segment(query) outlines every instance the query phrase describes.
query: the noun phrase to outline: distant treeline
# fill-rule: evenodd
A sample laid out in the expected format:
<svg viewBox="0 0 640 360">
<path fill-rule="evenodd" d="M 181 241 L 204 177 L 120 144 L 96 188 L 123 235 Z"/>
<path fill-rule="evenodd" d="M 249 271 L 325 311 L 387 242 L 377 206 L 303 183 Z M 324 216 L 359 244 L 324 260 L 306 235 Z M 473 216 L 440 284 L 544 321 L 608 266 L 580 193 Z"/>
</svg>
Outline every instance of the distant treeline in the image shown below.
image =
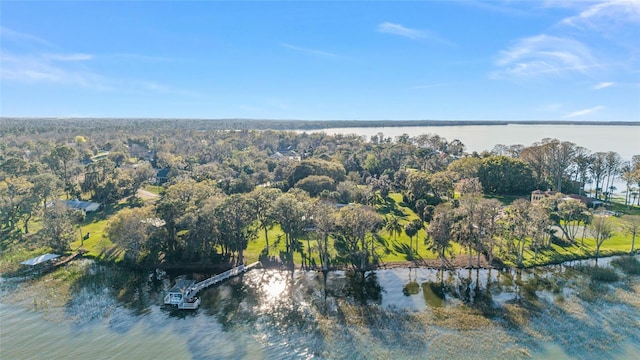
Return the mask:
<svg viewBox="0 0 640 360">
<path fill-rule="evenodd" d="M 627 122 L 623 121 L 595 121 L 591 122 L 558 120 L 549 121 L 533 120 L 520 121 L 510 120 L 360 120 L 286 120 L 264 119 L 179 119 L 137 118 L 38 118 L 16 117 L 0 117 L 0 132 L 4 133 L 17 131 L 25 133 L 40 133 L 44 131 L 49 131 L 53 127 L 61 129 L 114 129 L 122 130 L 146 128 L 151 126 L 155 129 L 237 130 L 264 130 L 268 129 L 277 130 L 318 130 L 331 128 L 366 127 L 397 127 L 420 126 L 453 126 L 521 124 L 534 125 L 590 125 L 619 126 L 640 125 L 640 121 Z"/>
</svg>

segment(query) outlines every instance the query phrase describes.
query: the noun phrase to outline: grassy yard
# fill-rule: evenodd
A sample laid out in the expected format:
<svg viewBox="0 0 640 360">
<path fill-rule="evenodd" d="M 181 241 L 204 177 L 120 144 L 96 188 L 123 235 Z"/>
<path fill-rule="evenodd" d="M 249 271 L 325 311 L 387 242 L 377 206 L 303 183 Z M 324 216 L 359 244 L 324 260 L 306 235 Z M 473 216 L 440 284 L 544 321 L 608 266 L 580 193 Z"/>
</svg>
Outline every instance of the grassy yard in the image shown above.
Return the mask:
<svg viewBox="0 0 640 360">
<path fill-rule="evenodd" d="M 112 207 L 88 214 L 82 225 L 82 234 L 90 233 L 90 238 L 80 241 L 80 231 L 78 231 L 78 239 L 71 244 L 72 251 L 81 247 L 87 251 L 89 256 L 110 261 L 120 261 L 125 254 L 107 238 L 105 230 L 110 218 L 123 209 L 131 206 L 129 202 L 123 201 Z M 393 236 L 383 229 L 377 234 L 376 249 L 382 263 L 402 262 L 423 259 L 436 259 L 436 255 L 425 248 L 424 241 L 426 233 L 424 228 L 411 240 L 404 232 Z M 577 244 L 562 246 L 554 243 L 550 249 L 539 251 L 534 261 L 534 251 L 527 246 L 524 256 L 524 266 L 533 266 L 595 256 L 595 239 L 585 237 L 584 246 L 581 246 L 581 238 L 577 237 Z M 419 217 L 402 201 L 402 195 L 398 193 L 391 193 L 388 198 L 379 201 L 376 208 L 382 217 L 397 216 L 402 226 Z M 600 250 L 600 256 L 629 253 L 631 244 L 631 237 L 623 230 L 621 218 L 610 216 L 610 220 L 614 225 L 614 236 L 604 242 Z M 250 242 L 244 253 L 245 261 L 249 263 L 257 260 L 266 247 L 263 229 L 259 229 L 256 238 Z M 277 258 L 285 249 L 284 233 L 276 224 L 269 232 L 269 255 Z M 11 263 L 20 261 L 44 253 L 46 249 L 32 250 L 18 249 L 0 257 L 0 269 Z M 312 259 L 316 264 L 320 264 L 316 240 L 312 237 L 309 242 L 305 238 L 301 241 L 306 253 L 308 244 L 312 247 Z M 640 211 L 637 206 L 630 209 L 623 205 L 616 204 L 609 208 L 615 211 L 640 216 Z M 466 258 L 468 254 L 465 249 L 456 243 L 452 243 L 451 253 L 458 257 Z M 41 225 L 38 218 L 30 222 L 30 227 L 34 233 Z M 302 263 L 300 253 L 294 253 L 294 261 L 297 265 Z M 146 187 L 147 191 L 160 192 L 162 187 Z M 513 256 L 505 258 L 505 264 L 513 266 Z M 508 197 L 498 199 L 507 204 L 516 199 Z M 413 249 L 418 248 L 417 253 L 410 254 L 408 249 L 411 241 Z M 637 242 L 640 248 L 640 237 Z"/>
<path fill-rule="evenodd" d="M 164 190 L 164 187 L 162 186 L 152 185 L 148 185 L 144 187 L 144 191 L 145 190 L 158 195 L 161 195 Z"/>
</svg>

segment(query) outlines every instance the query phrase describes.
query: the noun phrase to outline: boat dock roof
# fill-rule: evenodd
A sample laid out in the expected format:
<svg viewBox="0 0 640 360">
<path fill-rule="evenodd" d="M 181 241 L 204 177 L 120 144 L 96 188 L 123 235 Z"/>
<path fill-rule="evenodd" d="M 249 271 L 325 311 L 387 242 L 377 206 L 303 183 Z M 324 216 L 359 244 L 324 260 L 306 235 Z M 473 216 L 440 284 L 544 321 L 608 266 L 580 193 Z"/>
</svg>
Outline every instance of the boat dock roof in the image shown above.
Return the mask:
<svg viewBox="0 0 640 360">
<path fill-rule="evenodd" d="M 20 264 L 24 265 L 33 266 L 52 260 L 57 258 L 61 256 L 60 255 L 47 253 L 48 254 L 41 255 L 22 262 Z"/>
<path fill-rule="evenodd" d="M 186 280 L 182 279 L 184 280 L 179 280 L 169 291 L 169 293 L 179 293 L 181 294 L 185 292 L 188 288 L 192 286 L 196 282 L 193 280 Z"/>
</svg>

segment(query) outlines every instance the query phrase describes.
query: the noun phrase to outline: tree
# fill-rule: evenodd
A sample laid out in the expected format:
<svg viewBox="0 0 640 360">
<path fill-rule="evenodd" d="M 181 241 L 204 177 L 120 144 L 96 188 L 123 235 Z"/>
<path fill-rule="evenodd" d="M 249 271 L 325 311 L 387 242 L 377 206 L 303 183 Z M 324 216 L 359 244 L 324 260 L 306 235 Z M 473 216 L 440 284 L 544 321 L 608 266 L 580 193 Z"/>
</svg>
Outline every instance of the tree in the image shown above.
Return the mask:
<svg viewBox="0 0 640 360">
<path fill-rule="evenodd" d="M 186 229 L 185 225 L 185 221 L 188 217 L 193 216 L 206 199 L 214 194 L 218 191 L 214 184 L 207 181 L 197 182 L 190 179 L 178 182 L 168 187 L 165 191 L 163 195 L 158 201 L 156 207 L 156 213 L 161 219 L 165 221 L 165 226 L 167 230 L 167 238 L 166 249 L 170 255 L 174 254 L 178 247 L 178 241 L 177 234 L 180 229 Z"/>
<path fill-rule="evenodd" d="M 317 246 L 321 264 L 323 271 L 328 271 L 329 265 L 329 237 L 336 229 L 336 221 L 337 221 L 335 208 L 332 206 L 323 202 L 316 202 L 312 209 L 313 222 L 318 236 Z"/>
<path fill-rule="evenodd" d="M 370 259 L 367 247 L 366 240 L 367 235 L 373 236 L 382 220 L 372 207 L 362 205 L 358 204 L 354 204 L 340 209 L 336 223 L 338 231 L 338 235 L 335 241 L 336 250 L 341 261 L 351 264 L 354 269 L 361 271 L 365 271 L 368 267 L 369 263 L 375 261 L 375 258 Z"/>
<path fill-rule="evenodd" d="M 546 181 L 547 171 L 547 161 L 546 152 L 543 144 L 539 143 L 536 143 L 529 147 L 525 147 L 520 153 L 519 158 L 527 163 L 532 172 L 534 187 L 547 187 L 548 185 Z"/>
<path fill-rule="evenodd" d="M 136 208 L 124 209 L 115 214 L 108 224 L 105 230 L 110 240 L 125 251 L 125 258 L 135 264 L 140 258 L 141 253 L 147 243 L 152 225 L 152 221 L 153 213 L 151 207 L 144 207 L 142 208 Z"/>
<path fill-rule="evenodd" d="M 485 193 L 490 194 L 508 195 L 509 194 L 529 194 L 534 188 L 532 173 L 530 168 L 524 161 L 504 156 L 490 156 L 482 160 L 482 164 L 478 172 L 478 176 Z"/>
<path fill-rule="evenodd" d="M 431 189 L 431 186 L 429 181 L 429 177 L 426 173 L 422 172 L 413 171 L 408 173 L 405 183 L 406 191 L 406 196 L 411 203 L 415 203 L 420 200 L 424 200 Z"/>
<path fill-rule="evenodd" d="M 576 153 L 576 145 L 570 142 L 554 139 L 544 144 L 544 148 L 546 153 L 547 165 L 548 170 L 556 185 L 556 191 L 561 192 L 563 180 L 567 171 L 573 163 Z"/>
<path fill-rule="evenodd" d="M 460 244 L 467 247 L 469 258 L 469 267 L 473 267 L 472 260 L 473 250 L 475 249 L 478 254 L 478 268 L 480 265 L 480 255 L 482 248 L 482 239 L 487 220 L 485 212 L 478 211 L 478 207 L 481 200 L 481 195 L 482 187 L 477 178 L 467 178 L 459 181 L 456 185 L 456 190 L 460 195 L 459 201 L 460 205 L 456 210 L 456 218 L 452 226 L 452 233 Z"/>
<path fill-rule="evenodd" d="M 599 256 L 600 247 L 605 241 L 613 236 L 613 226 L 607 217 L 603 216 L 598 216 L 593 219 L 590 225 L 591 230 L 595 236 L 596 246 L 596 251 L 595 255 L 597 260 Z"/>
<path fill-rule="evenodd" d="M 412 245 L 413 241 L 413 237 L 417 235 L 419 231 L 423 228 L 423 224 L 421 220 L 417 219 L 416 219 L 406 224 L 405 223 L 404 230 L 405 232 L 410 239 L 410 243 L 409 248 L 410 246 L 411 251 L 413 251 Z M 416 246 L 415 251 L 417 254 L 418 250 L 418 243 L 416 240 Z"/>
<path fill-rule="evenodd" d="M 633 184 L 639 182 L 640 182 L 640 179 L 636 177 L 640 176 L 640 171 L 634 170 L 630 162 L 626 162 L 621 165 L 620 171 L 621 179 L 625 181 L 626 188 L 625 195 L 625 205 L 632 205 L 632 203 L 630 204 L 631 199 L 633 191 Z"/>
<path fill-rule="evenodd" d="M 454 219 L 454 212 L 450 205 L 445 203 L 436 206 L 433 217 L 427 230 L 427 236 L 426 241 L 427 245 L 427 249 L 437 254 L 443 268 L 445 267 L 447 250 L 451 249 L 451 243 L 450 241 L 452 236 L 451 232 Z"/>
<path fill-rule="evenodd" d="M 74 222 L 72 218 L 72 212 L 64 203 L 56 203 L 45 211 L 43 218 L 41 233 L 46 243 L 51 247 L 54 252 L 59 252 L 63 253 L 70 250 L 70 244 L 76 238 L 76 233 L 73 226 Z"/>
<path fill-rule="evenodd" d="M 482 161 L 479 157 L 465 157 L 460 159 L 455 160 L 448 165 L 447 170 L 458 174 L 459 178 L 472 178 L 477 177 Z"/>
<path fill-rule="evenodd" d="M 580 147 L 576 147 L 576 155 L 574 159 L 576 180 L 578 181 L 579 185 L 579 195 L 584 195 L 584 188 L 586 183 L 589 178 L 589 167 L 592 161 L 593 161 L 593 157 L 586 148 Z"/>
<path fill-rule="evenodd" d="M 593 157 L 592 161 L 589 167 L 589 169 L 595 181 L 595 198 L 598 199 L 599 192 L 602 188 L 600 186 L 600 182 L 603 178 L 606 173 L 606 153 L 602 152 L 596 152 Z"/>
<path fill-rule="evenodd" d="M 303 190 L 307 192 L 312 197 L 318 196 L 321 192 L 325 191 L 335 191 L 336 187 L 335 181 L 331 178 L 325 175 L 312 175 L 302 179 L 295 184 L 295 187 Z"/>
<path fill-rule="evenodd" d="M 51 169 L 63 180 L 67 194 L 67 198 L 69 198 L 70 180 L 70 163 L 77 157 L 77 153 L 75 149 L 64 144 L 59 144 L 54 148 L 46 159 L 47 162 Z"/>
<path fill-rule="evenodd" d="M 132 181 L 131 185 L 134 196 L 141 187 L 146 183 L 148 183 L 151 178 L 155 176 L 156 172 L 152 167 L 150 163 L 146 162 L 139 164 L 128 172 L 130 176 Z"/>
<path fill-rule="evenodd" d="M 605 199 L 607 202 L 611 197 L 613 191 L 610 191 L 611 187 L 611 184 L 615 181 L 615 177 L 620 173 L 620 166 L 622 162 L 622 157 L 617 153 L 612 151 L 608 151 L 605 157 L 605 165 L 607 181 L 606 180 L 606 185 L 604 188 L 607 192 Z"/>
<path fill-rule="evenodd" d="M 327 176 L 337 182 L 346 180 L 345 179 L 346 172 L 342 164 L 318 159 L 307 159 L 297 163 L 288 179 L 289 183 L 289 186 L 293 186 L 299 181 L 311 175 L 322 175 Z"/>
<path fill-rule="evenodd" d="M 477 209 L 480 218 L 483 225 L 482 232 L 483 240 L 487 246 L 488 261 L 490 265 L 493 261 L 493 254 L 495 245 L 495 241 L 494 239 L 498 231 L 497 221 L 501 213 L 503 206 L 499 200 L 495 199 L 482 199 L 479 203 Z"/>
<path fill-rule="evenodd" d="M 631 249 L 630 253 L 634 254 L 635 250 L 635 239 L 640 229 L 640 216 L 626 215 L 622 217 L 623 223 L 623 227 L 626 232 L 631 235 L 632 239 L 631 244 Z"/>
<path fill-rule="evenodd" d="M 559 220 L 557 224 L 561 229 L 568 241 L 575 242 L 575 238 L 581 222 L 584 221 L 584 216 L 587 210 L 586 205 L 580 201 L 571 199 L 566 200 L 562 200 L 557 204 Z"/>
<path fill-rule="evenodd" d="M 400 218 L 394 215 L 389 216 L 385 217 L 383 224 L 384 229 L 392 236 L 394 237 L 394 241 L 397 241 L 397 236 L 402 233 L 403 228 L 401 224 L 400 223 Z"/>
<path fill-rule="evenodd" d="M 516 262 L 520 268 L 523 264 L 523 258 L 526 240 L 531 233 L 532 220 L 530 214 L 531 205 L 529 201 L 522 199 L 517 199 L 506 209 L 506 216 L 504 224 L 504 235 L 515 251 L 516 255 Z"/>
<path fill-rule="evenodd" d="M 440 201 L 445 197 L 448 197 L 449 199 L 453 199 L 453 194 L 454 186 L 457 179 L 457 174 L 453 172 L 447 171 L 441 171 L 433 174 L 429 177 L 429 181 L 431 186 L 431 189 L 435 197 Z"/>
<path fill-rule="evenodd" d="M 299 202 L 297 198 L 291 193 L 285 193 L 273 202 L 271 210 L 274 220 L 280 224 L 282 230 L 285 234 L 285 244 L 286 254 L 292 266 L 292 254 L 294 250 L 299 248 L 298 240 L 306 227 L 307 221 L 309 221 L 308 207 L 306 202 Z"/>
<path fill-rule="evenodd" d="M 534 261 L 537 260 L 537 256 L 540 248 L 550 246 L 551 230 L 553 223 L 546 209 L 540 206 L 532 206 L 530 210 L 531 225 L 531 243 L 534 250 Z"/>
<path fill-rule="evenodd" d="M 182 257 L 188 261 L 195 261 L 199 260 L 207 262 L 216 251 L 216 246 L 221 246 L 223 257 L 229 257 L 231 254 L 231 249 L 226 240 L 222 223 L 222 219 L 218 216 L 219 208 L 226 198 L 223 194 L 210 196 L 202 202 L 195 214 L 189 215 L 190 220 L 187 225 L 188 231 L 184 252 Z"/>
<path fill-rule="evenodd" d="M 59 188 L 59 179 L 54 175 L 50 173 L 44 173 L 33 176 L 31 180 L 34 186 L 32 190 L 35 195 L 39 198 L 44 210 L 48 201 L 54 197 L 56 193 Z"/>
<path fill-rule="evenodd" d="M 248 247 L 248 242 L 255 237 L 256 231 L 251 225 L 255 218 L 255 201 L 246 195 L 242 194 L 233 194 L 225 199 L 219 208 L 216 214 L 221 221 L 222 232 L 232 251 L 237 252 L 237 257 L 236 266 L 244 263 L 243 251 Z"/>
<path fill-rule="evenodd" d="M 272 204 L 282 193 L 279 189 L 259 187 L 254 190 L 250 195 L 255 202 L 255 212 L 259 225 L 264 231 L 266 246 L 266 253 L 269 254 L 269 245 L 268 230 L 273 226 L 274 220 L 272 212 Z"/>
<path fill-rule="evenodd" d="M 0 181 L 0 216 L 2 219 L 2 228 L 7 229 L 10 231 L 14 230 L 19 223 L 23 215 L 26 215 L 30 218 L 33 206 L 31 204 L 35 202 L 32 192 L 33 184 L 29 182 L 26 176 L 11 176 Z"/>
</svg>

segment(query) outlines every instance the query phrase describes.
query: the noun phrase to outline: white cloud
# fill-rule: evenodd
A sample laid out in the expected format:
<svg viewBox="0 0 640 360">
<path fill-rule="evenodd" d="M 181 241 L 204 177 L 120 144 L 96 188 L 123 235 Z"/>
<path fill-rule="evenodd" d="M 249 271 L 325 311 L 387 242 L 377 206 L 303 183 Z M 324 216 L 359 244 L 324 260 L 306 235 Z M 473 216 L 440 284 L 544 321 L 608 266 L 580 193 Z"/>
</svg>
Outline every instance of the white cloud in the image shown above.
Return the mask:
<svg viewBox="0 0 640 360">
<path fill-rule="evenodd" d="M 0 79 L 28 84 L 41 83 L 47 83 L 62 86 L 78 87 L 98 91 L 106 91 L 123 92 L 133 94 L 148 93 L 177 95 L 189 97 L 197 97 L 202 95 L 193 91 L 178 88 L 158 82 L 145 80 L 106 77 L 77 64 L 77 61 L 87 60 L 93 58 L 84 54 L 58 55 L 47 54 L 39 55 L 16 55 L 3 51 L 0 57 Z"/>
<path fill-rule="evenodd" d="M 400 24 L 396 24 L 388 22 L 380 23 L 377 28 L 378 32 L 389 34 L 396 35 L 408 38 L 414 40 L 425 39 L 437 42 L 446 45 L 451 46 L 455 46 L 454 43 L 430 31 L 426 30 L 421 30 L 408 28 Z"/>
<path fill-rule="evenodd" d="M 598 84 L 597 84 L 592 87 L 593 90 L 598 90 L 613 86 L 616 83 L 612 82 L 602 82 Z"/>
<path fill-rule="evenodd" d="M 418 30 L 405 27 L 402 25 L 388 22 L 384 22 L 378 26 L 378 31 L 382 33 L 386 33 L 406 37 L 412 39 L 426 38 L 427 34 L 425 32 Z"/>
<path fill-rule="evenodd" d="M 596 60 L 588 47 L 579 41 L 573 39 L 543 34 L 517 40 L 509 49 L 501 51 L 495 63 L 500 69 L 493 73 L 493 77 L 517 77 L 524 78 L 545 75 L 561 75 L 571 72 L 587 73 L 591 69 L 602 66 Z"/>
<path fill-rule="evenodd" d="M 479 0 L 449 0 L 453 3 L 465 6 L 469 6 L 477 8 L 483 10 L 508 16 L 531 16 L 531 12 L 520 9 L 514 6 L 520 5 L 521 1 L 501 1 L 491 0 L 487 1 Z"/>
<path fill-rule="evenodd" d="M 47 46 L 52 46 L 51 43 L 39 37 L 29 34 L 20 32 L 0 26 L 0 37 L 11 41 L 20 45 L 31 45 L 35 44 Z"/>
<path fill-rule="evenodd" d="M 601 26 L 609 26 L 618 23 L 640 23 L 640 1 L 634 0 L 610 0 L 608 1 L 603 1 L 592 4 L 575 16 L 565 18 L 560 22 L 563 24 L 579 27 L 601 28 Z"/>
<path fill-rule="evenodd" d="M 44 53 L 43 58 L 50 60 L 59 61 L 84 61 L 93 59 L 94 57 L 93 55 L 80 53 L 75 53 L 73 54 L 45 54 Z"/>
<path fill-rule="evenodd" d="M 286 48 L 294 50 L 312 55 L 323 57 L 332 58 L 337 58 L 341 57 L 340 55 L 329 52 L 314 49 L 301 47 L 287 43 L 280 43 L 280 45 Z"/>
<path fill-rule="evenodd" d="M 575 111 L 565 115 L 563 118 L 570 118 L 588 115 L 601 110 L 605 107 L 600 105 L 591 108 Z"/>
</svg>

